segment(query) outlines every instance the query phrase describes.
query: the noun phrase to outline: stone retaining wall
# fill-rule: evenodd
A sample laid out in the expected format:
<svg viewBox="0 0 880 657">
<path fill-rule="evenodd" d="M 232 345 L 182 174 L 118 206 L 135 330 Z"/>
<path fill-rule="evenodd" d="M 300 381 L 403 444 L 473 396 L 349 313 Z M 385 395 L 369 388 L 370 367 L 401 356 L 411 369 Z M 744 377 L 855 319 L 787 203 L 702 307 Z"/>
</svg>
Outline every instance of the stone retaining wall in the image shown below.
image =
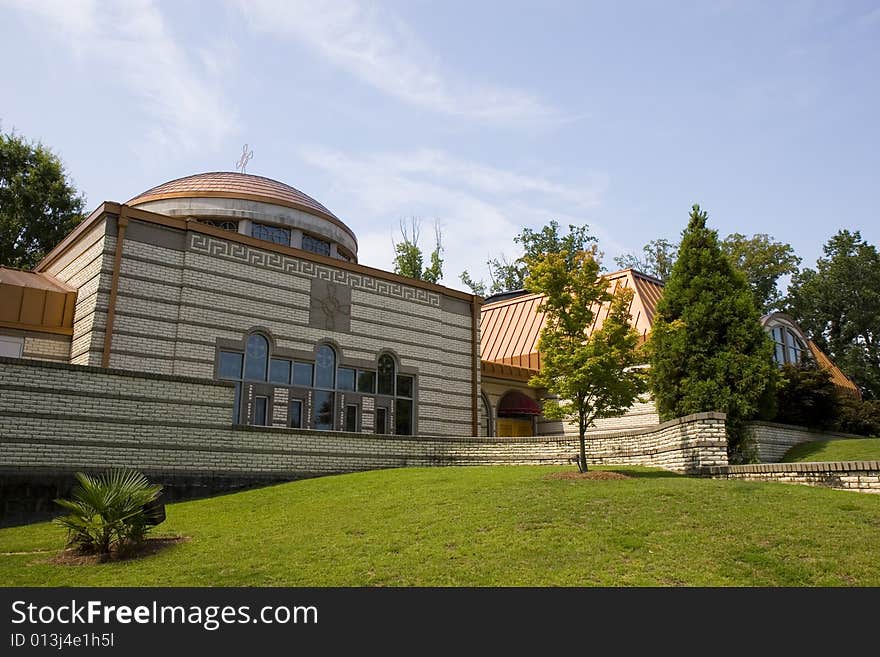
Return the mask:
<svg viewBox="0 0 880 657">
<path fill-rule="evenodd" d="M 798 444 L 815 441 L 860 438 L 864 437 L 854 435 L 834 432 L 813 430 L 805 427 L 768 422 L 755 421 L 748 423 L 756 449 L 756 454 L 759 461 L 763 463 L 771 463 L 780 461 L 789 449 Z"/>
<path fill-rule="evenodd" d="M 414 466 L 516 464 L 568 464 L 578 450 L 576 436 L 545 436 L 521 438 L 395 436 L 232 425 L 233 386 L 224 382 L 0 357 L 0 492 L 5 502 L 36 485 L 67 480 L 75 470 L 95 471 L 114 466 L 134 467 L 161 481 L 244 484 L 371 469 Z M 684 472 L 695 472 L 726 463 L 724 415 L 705 412 L 627 434 L 601 434 L 589 436 L 589 458 L 592 463 L 644 465 Z"/>
<path fill-rule="evenodd" d="M 783 463 L 725 466 L 708 468 L 708 474 L 714 478 L 759 481 L 770 481 L 828 487 L 838 489 L 880 494 L 880 461 L 854 461 L 848 462 Z"/>
</svg>

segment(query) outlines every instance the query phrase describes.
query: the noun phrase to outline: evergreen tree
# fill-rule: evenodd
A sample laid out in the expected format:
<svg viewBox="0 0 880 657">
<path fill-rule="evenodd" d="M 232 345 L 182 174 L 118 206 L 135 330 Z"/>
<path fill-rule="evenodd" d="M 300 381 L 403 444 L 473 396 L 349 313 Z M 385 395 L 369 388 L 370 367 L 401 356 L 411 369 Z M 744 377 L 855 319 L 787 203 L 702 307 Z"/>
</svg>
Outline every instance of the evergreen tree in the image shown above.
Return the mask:
<svg viewBox="0 0 880 657">
<path fill-rule="evenodd" d="M 683 232 L 678 258 L 659 302 L 650 340 L 650 383 L 661 417 L 665 420 L 698 412 L 715 411 L 727 413 L 728 451 L 733 459 L 744 457 L 744 421 L 760 415 L 769 416 L 772 412 L 777 370 L 772 358 L 772 343 L 762 327 L 754 296 L 744 276 L 722 251 L 716 231 L 706 227 L 707 213 L 694 204 L 687 229 Z"/>
</svg>

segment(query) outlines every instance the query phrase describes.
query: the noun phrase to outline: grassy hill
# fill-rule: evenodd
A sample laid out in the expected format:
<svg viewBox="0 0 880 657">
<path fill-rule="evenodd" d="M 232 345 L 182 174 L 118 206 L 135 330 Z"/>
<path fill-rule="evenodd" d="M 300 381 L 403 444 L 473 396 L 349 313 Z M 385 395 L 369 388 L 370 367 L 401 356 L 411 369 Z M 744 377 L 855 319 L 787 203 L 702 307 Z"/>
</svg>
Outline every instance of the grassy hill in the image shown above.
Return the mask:
<svg viewBox="0 0 880 657">
<path fill-rule="evenodd" d="M 809 442 L 797 445 L 789 450 L 783 458 L 784 462 L 852 461 L 859 460 L 880 460 L 880 438 L 865 438 Z"/>
<path fill-rule="evenodd" d="M 48 523 L 0 530 L 0 581 L 5 585 L 217 586 L 222 585 L 469 585 L 880 585 L 880 496 L 791 485 L 685 478 L 650 469 L 612 468 L 631 478 L 607 481 L 547 479 L 558 467 L 475 467 L 386 470 L 314 479 L 168 506 L 168 521 L 159 527 L 157 535 L 185 535 L 192 540 L 141 560 L 97 565 L 55 565 L 46 562 L 63 546 L 63 531 Z"/>
</svg>

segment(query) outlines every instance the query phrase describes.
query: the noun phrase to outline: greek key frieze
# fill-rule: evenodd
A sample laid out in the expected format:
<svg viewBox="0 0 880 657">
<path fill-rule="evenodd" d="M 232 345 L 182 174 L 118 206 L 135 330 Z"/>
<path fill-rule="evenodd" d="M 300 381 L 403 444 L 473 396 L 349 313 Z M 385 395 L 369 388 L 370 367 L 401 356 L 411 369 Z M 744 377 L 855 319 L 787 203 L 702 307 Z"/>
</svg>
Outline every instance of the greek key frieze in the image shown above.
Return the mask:
<svg viewBox="0 0 880 657">
<path fill-rule="evenodd" d="M 440 296 L 436 293 L 347 271 L 277 253 L 269 252 L 243 244 L 219 239 L 201 233 L 190 233 L 190 248 L 194 251 L 227 260 L 246 264 L 264 269 L 311 277 L 403 300 L 410 301 L 433 307 L 440 307 Z"/>
</svg>

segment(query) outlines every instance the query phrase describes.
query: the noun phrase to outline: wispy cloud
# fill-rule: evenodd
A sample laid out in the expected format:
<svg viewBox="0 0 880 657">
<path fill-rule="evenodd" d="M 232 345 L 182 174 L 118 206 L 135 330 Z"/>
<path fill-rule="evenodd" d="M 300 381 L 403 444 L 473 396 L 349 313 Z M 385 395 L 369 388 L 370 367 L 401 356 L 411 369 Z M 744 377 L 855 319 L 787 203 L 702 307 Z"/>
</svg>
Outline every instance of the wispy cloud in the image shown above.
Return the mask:
<svg viewBox="0 0 880 657">
<path fill-rule="evenodd" d="M 236 118 L 225 101 L 221 87 L 222 77 L 216 67 L 216 58 L 206 57 L 204 50 L 191 54 L 176 40 L 159 8 L 150 0 L 123 0 L 107 3 L 90 0 L 0 0 L 2 4 L 16 9 L 33 20 L 44 46 L 67 48 L 83 67 L 106 69 L 112 81 L 121 85 L 140 102 L 150 126 L 146 131 L 151 141 L 163 148 L 191 150 L 208 147 L 215 148 L 235 128 Z"/>
<path fill-rule="evenodd" d="M 560 182 L 457 158 L 445 152 L 433 150 L 355 156 L 322 148 L 305 148 L 300 155 L 309 165 L 327 173 L 334 209 L 358 234 L 360 262 L 389 270 L 393 261 L 392 238 L 396 236 L 399 220 L 414 216 L 424 220 L 424 238 L 433 236 L 431 223 L 436 220 L 442 227 L 445 249 L 444 285 L 462 288 L 457 276 L 466 268 L 477 277 L 486 277 L 485 260 L 504 251 L 510 258 L 520 255 L 512 239 L 524 226 L 539 227 L 556 218 L 561 225 L 590 223 L 592 232 L 600 236 L 603 246 L 621 250 L 605 229 L 591 219 L 607 185 L 605 174 L 587 173 L 575 181 Z M 432 245 L 426 241 L 422 246 L 429 250 Z"/>
<path fill-rule="evenodd" d="M 312 50 L 363 82 L 391 96 L 410 104 L 444 114 L 478 120 L 506 122 L 551 122 L 569 120 L 557 110 L 530 94 L 519 90 L 471 83 L 444 68 L 438 57 L 427 49 L 408 24 L 385 8 L 343 0 L 318 4 L 294 0 L 238 0 L 238 4 L 253 29 L 299 40 Z"/>
</svg>

